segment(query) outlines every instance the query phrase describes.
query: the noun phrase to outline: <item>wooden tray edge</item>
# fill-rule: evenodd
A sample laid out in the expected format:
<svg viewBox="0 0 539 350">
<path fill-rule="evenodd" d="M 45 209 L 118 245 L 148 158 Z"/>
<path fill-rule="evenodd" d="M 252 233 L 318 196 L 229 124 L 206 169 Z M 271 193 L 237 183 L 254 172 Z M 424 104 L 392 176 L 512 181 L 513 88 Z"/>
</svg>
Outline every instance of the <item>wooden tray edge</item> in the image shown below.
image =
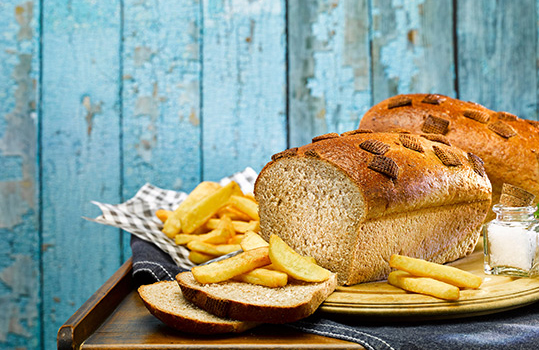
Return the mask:
<svg viewBox="0 0 539 350">
<path fill-rule="evenodd" d="M 57 347 L 59 350 L 70 349 L 78 349 L 84 340 L 98 328 L 101 324 L 116 308 L 123 299 L 133 290 L 132 269 L 132 259 L 130 258 L 83 304 L 60 328 L 57 337 Z"/>
</svg>

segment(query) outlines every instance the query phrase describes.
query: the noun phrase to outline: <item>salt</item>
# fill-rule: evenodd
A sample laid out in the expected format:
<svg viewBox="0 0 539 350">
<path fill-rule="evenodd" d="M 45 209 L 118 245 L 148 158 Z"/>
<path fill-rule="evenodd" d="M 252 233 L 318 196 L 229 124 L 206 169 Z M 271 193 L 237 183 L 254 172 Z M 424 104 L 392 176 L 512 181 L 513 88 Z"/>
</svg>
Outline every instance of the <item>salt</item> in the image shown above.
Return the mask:
<svg viewBox="0 0 539 350">
<path fill-rule="evenodd" d="M 507 275 L 521 277 L 533 277 L 539 275 L 539 224 L 534 215 L 536 208 L 532 206 L 524 207 L 508 207 L 498 204 L 492 208 L 497 215 L 496 219 L 485 225 L 483 230 L 485 263 L 484 269 L 487 274 Z"/>
<path fill-rule="evenodd" d="M 534 259 L 537 243 L 537 234 L 521 227 L 509 227 L 493 225 L 489 228 L 488 233 L 489 237 L 490 263 L 493 266 L 503 266 L 512 267 L 524 270 L 531 270 Z"/>
</svg>

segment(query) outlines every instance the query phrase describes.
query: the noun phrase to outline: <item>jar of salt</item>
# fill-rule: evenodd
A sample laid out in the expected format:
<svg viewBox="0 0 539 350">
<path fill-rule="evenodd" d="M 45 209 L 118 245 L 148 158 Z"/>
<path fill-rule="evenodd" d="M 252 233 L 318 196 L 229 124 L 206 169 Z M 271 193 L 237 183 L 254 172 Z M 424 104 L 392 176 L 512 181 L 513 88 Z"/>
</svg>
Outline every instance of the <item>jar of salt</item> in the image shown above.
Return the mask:
<svg viewBox="0 0 539 350">
<path fill-rule="evenodd" d="M 504 184 L 499 204 L 494 206 L 493 210 L 496 214 L 496 218 L 484 226 L 483 234 L 484 244 L 484 269 L 486 274 L 503 275 L 522 277 L 532 277 L 539 276 L 539 221 L 533 216 L 537 208 L 532 205 L 535 196 L 524 190 L 508 184 Z"/>
</svg>

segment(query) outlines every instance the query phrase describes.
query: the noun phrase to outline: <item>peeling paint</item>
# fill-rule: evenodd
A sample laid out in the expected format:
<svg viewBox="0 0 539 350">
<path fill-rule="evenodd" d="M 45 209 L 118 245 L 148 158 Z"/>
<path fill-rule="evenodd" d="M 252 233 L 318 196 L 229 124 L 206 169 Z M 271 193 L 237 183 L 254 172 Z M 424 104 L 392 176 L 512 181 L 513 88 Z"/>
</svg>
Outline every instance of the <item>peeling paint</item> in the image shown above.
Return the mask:
<svg viewBox="0 0 539 350">
<path fill-rule="evenodd" d="M 30 256 L 18 254 L 14 256 L 15 260 L 13 264 L 0 271 L 0 280 L 10 288 L 12 292 L 20 296 L 26 296 L 30 295 L 34 286 L 34 281 L 27 278 L 20 278 L 34 269 L 34 262 Z"/>
<path fill-rule="evenodd" d="M 138 46 L 134 48 L 134 53 L 133 57 L 134 65 L 137 67 L 139 67 L 150 61 L 153 55 L 151 48 L 144 46 Z"/>
<path fill-rule="evenodd" d="M 15 254 L 13 263 L 0 271 L 0 281 L 11 289 L 10 295 L 0 297 L 0 314 L 4 315 L 0 319 L 0 342 L 5 342 L 9 333 L 29 338 L 31 337 L 31 333 L 26 327 L 30 328 L 34 325 L 34 321 L 38 316 L 38 292 L 35 286 L 37 276 L 31 274 L 36 271 L 35 263 L 30 256 L 21 254 Z M 21 304 L 12 301 L 21 301 L 24 300 Z"/>
<path fill-rule="evenodd" d="M 30 24 L 32 20 L 33 16 L 33 2 L 29 1 L 15 7 L 15 18 L 19 25 L 19 30 L 17 34 L 17 41 L 29 40 L 33 39 L 32 38 L 33 32 Z"/>
<path fill-rule="evenodd" d="M 190 111 L 189 119 L 190 123 L 194 126 L 198 126 L 200 125 L 200 121 L 197 115 L 195 108 L 191 108 L 191 113 Z"/>
<path fill-rule="evenodd" d="M 87 134 L 90 135 L 92 131 L 93 125 L 93 119 L 95 115 L 101 113 L 102 111 L 102 103 L 101 101 L 95 104 L 92 103 L 91 100 L 90 96 L 85 95 L 82 100 L 82 104 L 86 110 L 85 118 L 87 125 Z"/>
<path fill-rule="evenodd" d="M 34 94 L 34 82 L 30 75 L 32 59 L 32 55 L 23 53 L 17 55 L 19 63 L 14 67 L 12 76 L 16 87 L 14 93 L 15 104 L 13 110 L 4 116 L 7 125 L 0 141 L 0 157 L 13 156 L 22 158 L 22 178 L 18 181 L 8 181 L 0 182 L 0 228 L 11 228 L 22 222 L 22 216 L 34 207 L 34 186 L 36 143 L 36 132 L 35 123 L 32 117 L 33 109 L 35 105 Z"/>
</svg>

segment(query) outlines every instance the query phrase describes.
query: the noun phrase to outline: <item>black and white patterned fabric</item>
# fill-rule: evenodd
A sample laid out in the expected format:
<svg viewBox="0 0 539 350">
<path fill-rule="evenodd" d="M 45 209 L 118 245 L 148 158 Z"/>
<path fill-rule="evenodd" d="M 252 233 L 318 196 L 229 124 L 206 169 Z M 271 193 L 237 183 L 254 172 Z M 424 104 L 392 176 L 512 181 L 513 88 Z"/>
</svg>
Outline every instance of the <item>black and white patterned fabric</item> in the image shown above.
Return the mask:
<svg viewBox="0 0 539 350">
<path fill-rule="evenodd" d="M 143 241 L 149 242 L 166 253 L 181 270 L 188 270 L 195 265 L 188 258 L 189 251 L 185 247 L 176 245 L 173 239 L 169 238 L 161 232 L 163 226 L 160 220 L 155 216 L 155 212 L 159 209 L 173 210 L 187 197 L 187 193 L 168 190 L 159 188 L 150 184 L 146 184 L 138 191 L 134 197 L 123 203 L 115 205 L 92 201 L 102 210 L 102 215 L 94 219 L 87 219 L 95 222 L 120 228 L 132 234 Z M 222 179 L 219 183 L 223 186 L 231 181 L 236 181 L 244 193 L 253 192 L 254 183 L 258 174 L 250 167 L 242 171 Z M 156 281 L 174 278 L 167 278 L 172 275 L 161 263 L 157 263 L 149 259 L 135 261 L 134 255 L 133 267 L 135 272 L 139 269 L 149 269 L 156 275 Z M 135 245 L 147 247 L 147 245 L 139 244 L 137 240 L 132 240 L 132 247 Z M 152 270 L 149 265 L 154 265 Z M 157 273 L 162 270 L 162 274 Z"/>
</svg>

